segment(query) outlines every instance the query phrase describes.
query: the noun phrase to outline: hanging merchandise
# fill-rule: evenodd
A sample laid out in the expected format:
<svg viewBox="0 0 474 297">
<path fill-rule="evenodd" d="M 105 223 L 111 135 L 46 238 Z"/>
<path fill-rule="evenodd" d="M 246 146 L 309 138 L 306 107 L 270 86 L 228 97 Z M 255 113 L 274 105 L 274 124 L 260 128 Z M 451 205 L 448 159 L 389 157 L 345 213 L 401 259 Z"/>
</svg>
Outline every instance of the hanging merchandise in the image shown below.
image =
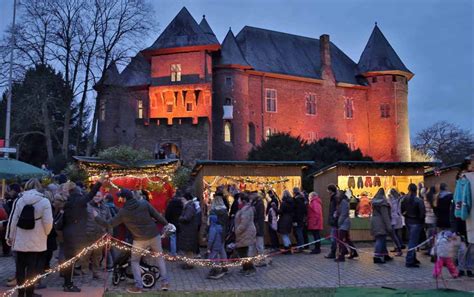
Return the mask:
<svg viewBox="0 0 474 297">
<path fill-rule="evenodd" d="M 372 177 L 368 176 L 365 178 L 365 187 L 372 187 Z"/>
<path fill-rule="evenodd" d="M 456 186 L 454 194 L 454 200 L 455 208 L 454 213 L 455 217 L 459 218 L 463 220 L 466 220 L 468 216 L 471 209 L 472 200 L 471 195 L 472 195 L 471 190 L 471 186 L 469 181 L 464 175 L 456 182 Z"/>
<path fill-rule="evenodd" d="M 355 177 L 353 176 L 349 176 L 348 181 L 348 186 L 349 190 L 351 188 L 355 188 Z"/>
<path fill-rule="evenodd" d="M 379 176 L 375 176 L 374 178 L 373 185 L 375 187 L 381 187 L 381 181 Z"/>
<path fill-rule="evenodd" d="M 364 186 L 363 180 L 362 176 L 359 176 L 357 180 L 357 187 L 358 189 L 362 189 Z"/>
<path fill-rule="evenodd" d="M 392 176 L 392 186 L 395 187 L 397 186 L 397 181 L 395 176 Z"/>
</svg>

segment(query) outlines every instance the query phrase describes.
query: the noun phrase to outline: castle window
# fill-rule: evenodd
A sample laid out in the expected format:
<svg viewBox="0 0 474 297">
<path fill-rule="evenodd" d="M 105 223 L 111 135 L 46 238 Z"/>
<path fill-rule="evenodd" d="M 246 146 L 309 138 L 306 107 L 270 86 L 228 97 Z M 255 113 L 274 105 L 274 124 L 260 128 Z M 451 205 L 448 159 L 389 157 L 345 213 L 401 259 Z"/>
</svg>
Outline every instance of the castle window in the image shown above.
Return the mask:
<svg viewBox="0 0 474 297">
<path fill-rule="evenodd" d="M 233 84 L 232 77 L 226 77 L 225 80 L 225 86 L 228 88 L 232 88 L 233 86 Z"/>
<path fill-rule="evenodd" d="M 377 81 L 377 77 L 375 76 L 373 77 L 372 78 L 372 83 L 376 83 Z"/>
<path fill-rule="evenodd" d="M 191 112 L 193 109 L 193 104 L 191 103 L 186 103 L 186 111 Z"/>
<path fill-rule="evenodd" d="M 347 140 L 346 142 L 349 147 L 351 150 L 355 150 L 357 146 L 356 145 L 355 139 L 353 134 L 351 133 L 347 133 L 346 136 L 347 136 Z"/>
<path fill-rule="evenodd" d="M 390 116 L 390 105 L 388 104 L 381 104 L 380 108 L 381 114 L 381 118 L 389 118 Z"/>
<path fill-rule="evenodd" d="M 276 129 L 273 129 L 269 127 L 268 126 L 265 130 L 265 138 L 268 140 L 270 136 L 274 135 L 276 133 Z"/>
<path fill-rule="evenodd" d="M 248 125 L 247 132 L 247 143 L 255 144 L 255 127 L 253 123 L 249 123 Z"/>
<path fill-rule="evenodd" d="M 353 119 L 354 114 L 353 99 L 347 98 L 345 100 L 344 108 L 345 118 L 348 119 Z"/>
<path fill-rule="evenodd" d="M 230 98 L 226 98 L 225 100 L 225 104 L 223 105 L 232 105 L 232 99 Z"/>
<path fill-rule="evenodd" d="M 137 100 L 137 115 L 138 119 L 143 119 L 143 100 L 139 100 L 141 99 Z"/>
<path fill-rule="evenodd" d="M 102 99 L 101 101 L 100 99 L 100 121 L 105 121 L 106 113 L 106 99 Z"/>
<path fill-rule="evenodd" d="M 316 113 L 316 95 L 314 94 L 307 94 L 305 97 L 306 110 L 306 114 L 311 115 L 315 115 Z"/>
<path fill-rule="evenodd" d="M 169 113 L 173 112 L 173 104 L 167 104 L 166 112 L 167 111 Z"/>
<path fill-rule="evenodd" d="M 227 142 L 231 142 L 232 140 L 231 134 L 232 126 L 231 128 L 231 123 L 226 121 L 224 125 L 224 141 Z"/>
<path fill-rule="evenodd" d="M 277 110 L 277 91 L 274 89 L 265 89 L 265 93 L 266 109 L 267 112 L 276 112 Z"/>
<path fill-rule="evenodd" d="M 392 77 L 392 82 L 396 82 L 397 81 L 397 77 L 398 76 L 394 75 Z"/>
<path fill-rule="evenodd" d="M 181 64 L 172 64 L 171 67 L 171 81 L 173 82 L 177 82 L 181 81 Z"/>
</svg>

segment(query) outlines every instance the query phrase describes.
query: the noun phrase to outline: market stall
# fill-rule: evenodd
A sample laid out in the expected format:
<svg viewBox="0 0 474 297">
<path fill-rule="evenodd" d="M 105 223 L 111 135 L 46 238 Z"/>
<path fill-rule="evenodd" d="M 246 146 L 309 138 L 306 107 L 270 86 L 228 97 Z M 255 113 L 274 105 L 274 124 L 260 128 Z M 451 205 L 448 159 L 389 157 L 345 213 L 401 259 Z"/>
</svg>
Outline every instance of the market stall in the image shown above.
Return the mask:
<svg viewBox="0 0 474 297">
<path fill-rule="evenodd" d="M 344 190 L 349 198 L 351 207 L 350 213 L 351 221 L 351 238 L 354 240 L 372 240 L 370 233 L 370 223 L 371 211 L 370 202 L 373 197 L 380 188 L 384 188 L 387 193 L 392 187 L 400 193 L 406 193 L 409 183 L 417 184 L 424 182 L 424 172 L 438 163 L 418 162 L 383 162 L 361 161 L 340 161 L 324 168 L 313 174 L 314 180 L 314 190 L 322 196 L 324 217 L 327 218 L 329 205 L 329 195 L 326 188 L 330 184 L 334 184 L 338 186 L 340 190 Z M 326 233 L 330 230 L 326 223 L 325 228 Z"/>
<path fill-rule="evenodd" d="M 153 160 L 146 160 L 140 161 L 132 166 L 118 162 L 114 162 L 93 157 L 74 156 L 78 163 L 79 167 L 87 172 L 88 180 L 91 184 L 100 177 L 101 172 L 107 172 L 109 179 L 109 184 L 100 190 L 105 193 L 111 193 L 114 197 L 114 202 L 118 207 L 122 207 L 124 201 L 116 196 L 120 188 L 126 188 L 134 191 L 143 190 L 148 194 L 148 198 L 151 205 L 160 212 L 164 213 L 167 202 L 172 196 L 174 191 L 171 181 L 174 173 L 179 166 L 179 160 L 175 159 Z"/>
</svg>

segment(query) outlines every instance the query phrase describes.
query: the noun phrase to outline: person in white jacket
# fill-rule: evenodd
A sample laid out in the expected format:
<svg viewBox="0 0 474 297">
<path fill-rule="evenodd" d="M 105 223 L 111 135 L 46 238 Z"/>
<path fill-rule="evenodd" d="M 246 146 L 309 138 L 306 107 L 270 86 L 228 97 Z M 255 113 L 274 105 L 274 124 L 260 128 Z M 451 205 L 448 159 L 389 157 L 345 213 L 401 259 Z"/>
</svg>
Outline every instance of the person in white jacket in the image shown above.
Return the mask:
<svg viewBox="0 0 474 297">
<path fill-rule="evenodd" d="M 40 192 L 41 188 L 41 184 L 38 179 L 30 179 L 25 186 L 25 190 L 15 202 L 13 205 L 7 226 L 6 237 L 7 242 L 17 254 L 16 259 L 16 278 L 19 285 L 23 284 L 26 280 L 31 278 L 38 274 L 38 261 L 43 252 L 47 250 L 47 235 L 51 232 L 53 225 L 53 220 L 51 204 L 49 200 Z M 24 229 L 17 226 L 21 214 L 25 205 L 32 205 L 34 208 L 34 216 L 35 222 L 33 229 Z M 41 296 L 34 293 L 34 285 L 18 291 L 18 296 L 25 297 Z"/>
</svg>

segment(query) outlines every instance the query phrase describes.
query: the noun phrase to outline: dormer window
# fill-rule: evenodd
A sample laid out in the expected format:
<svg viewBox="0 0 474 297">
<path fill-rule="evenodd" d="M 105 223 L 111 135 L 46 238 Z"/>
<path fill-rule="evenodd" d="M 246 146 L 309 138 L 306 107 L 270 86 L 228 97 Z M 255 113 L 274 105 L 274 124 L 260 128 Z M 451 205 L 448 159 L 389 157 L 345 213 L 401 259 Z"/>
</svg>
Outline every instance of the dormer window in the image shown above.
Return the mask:
<svg viewBox="0 0 474 297">
<path fill-rule="evenodd" d="M 173 82 L 177 82 L 181 81 L 181 64 L 172 64 L 171 67 L 171 81 Z"/>
<path fill-rule="evenodd" d="M 138 119 L 143 119 L 143 100 L 139 100 L 141 99 L 137 100 L 137 115 Z"/>
</svg>

